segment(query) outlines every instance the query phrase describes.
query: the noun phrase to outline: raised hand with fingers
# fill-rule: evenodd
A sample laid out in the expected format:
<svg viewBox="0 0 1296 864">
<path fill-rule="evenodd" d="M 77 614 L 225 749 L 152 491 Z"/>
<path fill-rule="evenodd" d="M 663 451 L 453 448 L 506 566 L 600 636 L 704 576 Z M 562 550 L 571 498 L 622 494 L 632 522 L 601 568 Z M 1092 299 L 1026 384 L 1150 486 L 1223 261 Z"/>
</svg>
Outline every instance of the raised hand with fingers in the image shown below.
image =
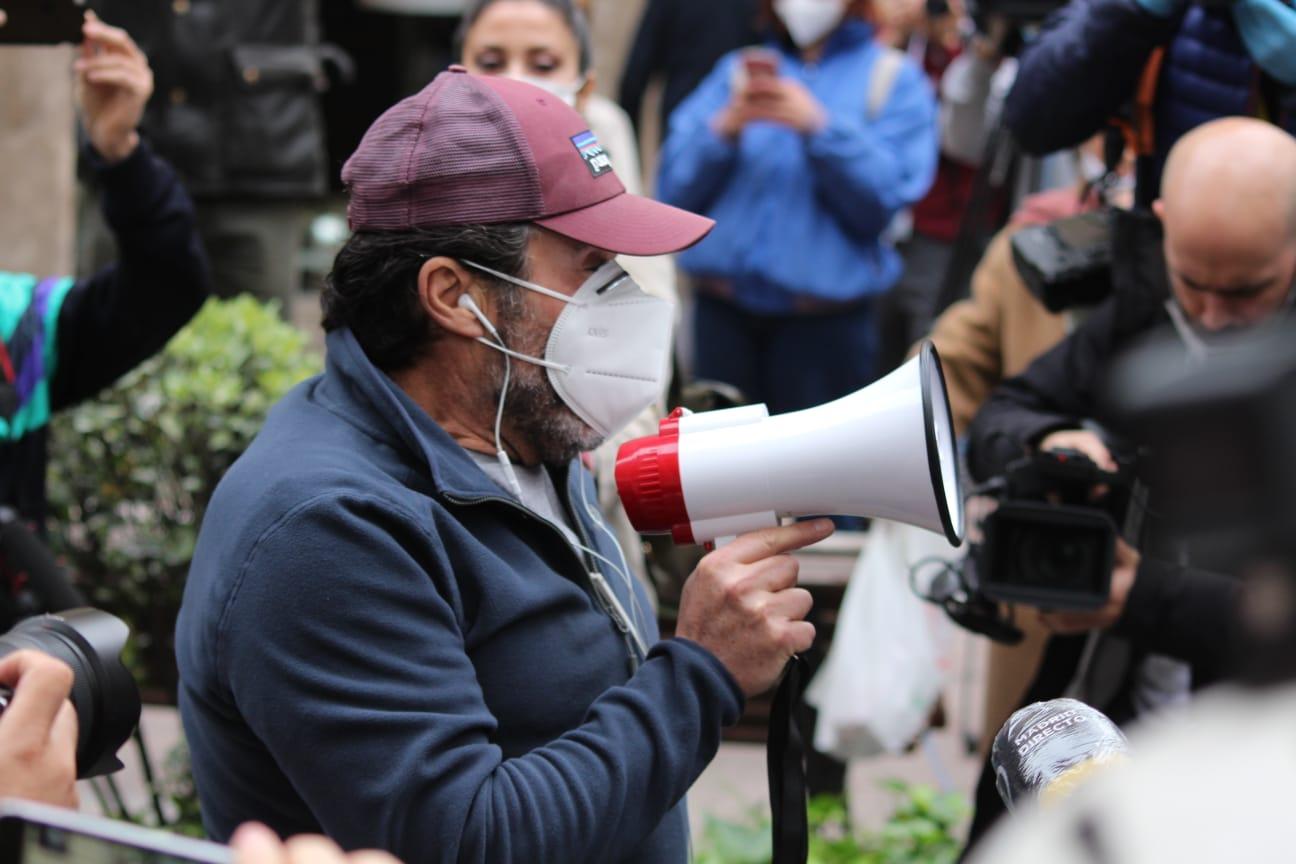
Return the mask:
<svg viewBox="0 0 1296 864">
<path fill-rule="evenodd" d="M 78 728 L 76 713 L 68 699 L 73 683 L 73 672 L 65 663 L 42 653 L 25 649 L 0 658 L 0 684 L 11 689 L 13 694 L 0 719 L 0 798 L 12 797 L 74 808 L 79 804 L 75 787 Z"/>
<path fill-rule="evenodd" d="M 780 124 L 805 135 L 812 135 L 822 130 L 828 122 L 827 111 L 810 90 L 798 80 L 784 77 L 753 82 L 747 93 L 749 122 L 754 120 Z"/>
<path fill-rule="evenodd" d="M 153 74 L 143 53 L 124 30 L 106 25 L 90 11 L 84 24 L 81 54 L 75 63 L 84 125 L 92 146 L 109 163 L 121 162 L 133 152 L 139 141 L 137 130 L 146 105 L 153 91 Z"/>
<path fill-rule="evenodd" d="M 811 647 L 816 633 L 812 624 L 804 620 L 813 605 L 810 593 L 797 586 L 799 564 L 787 553 L 822 540 L 833 532 L 832 521 L 822 519 L 748 533 L 704 557 L 683 587 L 676 635 L 704 646 L 718 658 L 749 697 L 772 688 L 790 657 Z"/>
</svg>

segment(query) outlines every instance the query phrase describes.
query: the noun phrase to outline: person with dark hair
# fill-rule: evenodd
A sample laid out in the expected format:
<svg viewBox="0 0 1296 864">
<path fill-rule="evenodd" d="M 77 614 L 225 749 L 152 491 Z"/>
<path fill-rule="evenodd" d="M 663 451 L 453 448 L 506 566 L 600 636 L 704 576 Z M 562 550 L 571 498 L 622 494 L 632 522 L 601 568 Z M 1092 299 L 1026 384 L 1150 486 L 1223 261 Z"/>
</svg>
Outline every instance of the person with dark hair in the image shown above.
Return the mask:
<svg viewBox="0 0 1296 864">
<path fill-rule="evenodd" d="M 734 385 L 753 401 L 766 403 L 774 414 L 801 409 L 839 398 L 873 381 L 877 346 L 873 302 L 901 276 L 902 260 L 883 235 L 896 213 L 923 197 L 934 179 L 938 152 L 936 106 L 932 88 L 918 64 L 875 40 L 867 0 L 766 0 L 765 11 L 779 34 L 765 48 L 734 52 L 721 60 L 703 84 L 675 112 L 661 156 L 658 181 L 661 199 L 717 218 L 718 230 L 679 258 L 680 268 L 692 277 L 697 300 L 693 327 L 695 375 Z"/>
<path fill-rule="evenodd" d="M 1114 261 L 1113 276 L 1130 284 L 1118 289 L 1061 342 L 992 392 L 968 429 L 968 463 L 974 478 L 981 483 L 1001 475 L 1022 456 L 1039 451 L 1077 451 L 1105 470 L 1117 470 L 1117 456 L 1138 451 L 1148 442 L 1113 438 L 1101 395 L 1115 358 L 1158 328 L 1174 331 L 1184 349 L 1183 362 L 1209 379 L 1211 364 L 1241 332 L 1261 331 L 1290 320 L 1296 285 L 1296 138 L 1261 120 L 1233 116 L 1201 125 L 1180 138 L 1166 159 L 1161 196 L 1153 207 L 1165 230 L 1159 264 L 1166 285 L 1142 284 L 1122 271 L 1132 268 L 1122 257 Z M 1137 550 L 1120 538 L 1116 542 L 1107 604 L 1091 611 L 1042 610 L 1039 621 L 1053 634 L 1021 705 L 1070 693 L 1122 724 L 1184 702 L 1192 690 L 1213 684 L 1230 673 L 1238 583 L 1229 576 L 1197 568 L 1225 563 L 1202 559 L 1201 550 L 1181 544 L 1166 522 L 1165 489 L 1148 488 Z M 975 845 L 1004 810 L 988 765 L 981 775 L 969 843 Z"/>
<path fill-rule="evenodd" d="M 198 311 L 210 288 L 207 261 L 200 242 L 192 203 L 169 165 L 157 157 L 136 130 L 153 85 L 152 71 L 143 55 L 125 31 L 105 25 L 91 14 L 83 25 L 84 42 L 76 66 L 86 144 L 83 151 L 104 190 L 103 211 L 117 244 L 117 261 L 85 279 L 4 272 L 0 261 L 0 484 L 0 504 L 43 531 L 47 514 L 48 423 L 53 414 L 90 398 L 158 351 Z M 50 610 L 55 598 L 20 596 L 37 591 L 0 567 L 0 577 L 6 585 L 0 604 L 0 632 L 23 614 Z"/>
<path fill-rule="evenodd" d="M 518 18 L 518 11 L 526 14 L 528 10 L 516 8 L 532 4 L 545 7 L 557 16 L 560 23 L 574 41 L 577 51 L 574 57 L 567 57 L 545 41 L 532 47 L 526 60 L 531 83 L 541 86 L 540 81 L 548 81 L 552 72 L 568 73 L 572 60 L 580 76 L 576 87 L 564 81 L 557 86 L 546 85 L 541 88 L 557 94 L 575 108 L 578 97 L 588 97 L 595 90 L 592 77 L 593 51 L 587 16 L 573 0 L 473 0 L 465 9 L 456 32 L 454 54 L 463 60 L 471 32 L 486 12 L 501 3 L 516 7 L 502 10 L 505 19 L 511 19 L 521 28 L 534 34 L 535 18 Z M 517 61 L 505 51 L 499 51 L 490 59 L 483 58 L 478 64 L 477 74 L 514 74 L 507 70 Z"/>
<path fill-rule="evenodd" d="M 810 595 L 795 586 L 797 565 L 785 552 L 828 536 L 832 523 L 820 520 L 747 534 L 705 557 L 684 588 L 675 638 L 660 640 L 646 599 L 597 509 L 590 476 L 577 457 L 617 432 L 657 397 L 669 355 L 672 309 L 636 286 L 614 256 L 666 254 L 691 245 L 712 229 L 711 220 L 627 193 L 582 115 L 537 86 L 454 67 L 377 119 L 343 169 L 352 231 L 323 292 L 329 361 L 323 375 L 299 385 L 273 410 L 260 436 L 220 482 L 202 526 L 177 627 L 180 705 L 207 829 L 220 840 L 251 818 L 281 833 L 324 832 L 344 848 L 377 847 L 411 861 L 686 862 L 689 854 L 685 793 L 717 751 L 722 727 L 737 721 L 746 697 L 772 687 L 790 656 L 811 646 Z"/>
</svg>

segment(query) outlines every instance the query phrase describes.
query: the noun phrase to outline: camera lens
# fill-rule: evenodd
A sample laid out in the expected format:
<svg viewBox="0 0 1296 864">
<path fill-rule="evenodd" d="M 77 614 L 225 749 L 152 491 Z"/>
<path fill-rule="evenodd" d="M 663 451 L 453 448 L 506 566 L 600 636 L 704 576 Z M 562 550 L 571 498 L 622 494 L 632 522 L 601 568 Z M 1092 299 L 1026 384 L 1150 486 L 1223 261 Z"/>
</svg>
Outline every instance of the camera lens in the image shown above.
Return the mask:
<svg viewBox="0 0 1296 864">
<path fill-rule="evenodd" d="M 119 658 L 130 632 L 121 620 L 106 612 L 84 608 L 27 619 L 0 637 L 0 657 L 22 649 L 32 649 L 60 659 L 73 669 L 74 680 L 70 699 L 78 715 L 77 769 L 79 778 L 91 777 L 117 770 L 122 767 L 114 755 L 130 735 L 139 720 L 141 705 L 137 684 Z M 0 711 L 8 703 L 0 693 Z"/>
<path fill-rule="evenodd" d="M 1083 590 L 1093 585 L 1093 574 L 1098 558 L 1090 535 L 1086 533 L 1076 534 L 1054 529 L 1022 534 L 1018 548 L 1018 567 L 1023 574 L 1036 574 L 1031 582 L 1058 589 L 1074 589 Z"/>
</svg>

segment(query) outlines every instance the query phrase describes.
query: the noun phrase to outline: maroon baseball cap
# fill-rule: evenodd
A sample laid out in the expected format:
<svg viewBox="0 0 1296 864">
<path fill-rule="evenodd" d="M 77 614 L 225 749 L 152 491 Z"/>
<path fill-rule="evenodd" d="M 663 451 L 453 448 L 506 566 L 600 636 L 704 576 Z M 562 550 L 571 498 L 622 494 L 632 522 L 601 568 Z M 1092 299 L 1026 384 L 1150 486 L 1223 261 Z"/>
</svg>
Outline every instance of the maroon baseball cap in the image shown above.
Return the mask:
<svg viewBox="0 0 1296 864">
<path fill-rule="evenodd" d="M 455 65 L 418 93 L 398 103 L 375 121 L 343 168 L 342 178 L 349 191 L 348 219 L 353 230 L 399 230 L 435 226 L 532 222 L 576 241 L 619 254 L 649 256 L 681 251 L 702 239 L 715 224 L 710 219 L 627 192 L 613 170 L 608 156 L 579 113 L 541 88 L 501 77 L 476 76 Z"/>
</svg>

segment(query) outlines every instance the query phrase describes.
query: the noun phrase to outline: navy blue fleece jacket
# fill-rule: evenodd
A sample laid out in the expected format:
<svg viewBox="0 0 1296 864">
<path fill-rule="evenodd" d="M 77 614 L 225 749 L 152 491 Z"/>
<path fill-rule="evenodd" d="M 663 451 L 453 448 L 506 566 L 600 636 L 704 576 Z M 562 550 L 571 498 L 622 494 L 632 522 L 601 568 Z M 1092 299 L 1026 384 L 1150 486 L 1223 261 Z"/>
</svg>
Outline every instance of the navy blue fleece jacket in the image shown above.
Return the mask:
<svg viewBox="0 0 1296 864">
<path fill-rule="evenodd" d="M 742 693 L 712 653 L 682 639 L 656 642 L 655 626 L 648 620 L 649 654 L 632 673 L 627 642 L 591 592 L 586 563 L 555 527 L 512 501 L 459 446 L 372 366 L 348 330 L 329 335 L 327 372 L 295 389 L 275 408 L 255 443 L 222 480 L 204 521 L 177 627 L 181 709 L 207 828 L 222 840 L 244 819 L 262 819 L 283 834 L 322 830 L 348 848 L 383 847 L 408 862 L 685 862 L 689 854 L 684 794 L 716 752 L 722 726 L 737 721 Z M 589 476 L 575 462 L 555 478 L 585 543 L 615 562 L 617 550 L 580 502 L 596 500 Z M 623 606 L 631 606 L 626 584 L 604 568 Z"/>
</svg>

